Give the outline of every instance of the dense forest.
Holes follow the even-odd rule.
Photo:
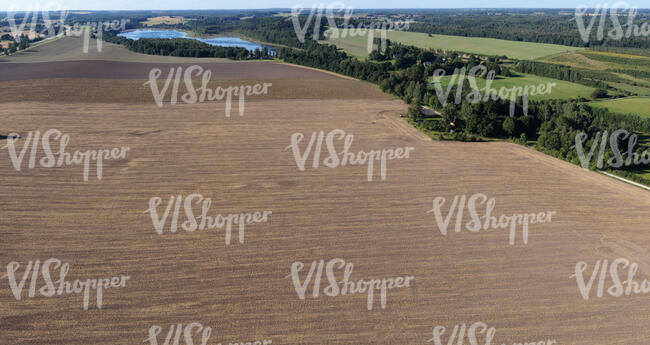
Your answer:
[[[584,47],[597,47],[602,46],[609,47],[650,48],[650,42],[648,35],[642,35],[612,39],[606,34],[615,27],[609,15],[604,22],[604,34],[601,40],[597,38],[599,21],[595,23],[589,37],[589,42],[585,42],[581,36],[574,13],[564,13],[564,15],[544,13],[536,14],[513,14],[506,11],[498,13],[493,12],[489,14],[479,14],[471,13],[451,16],[447,14],[433,14],[416,17],[416,21],[411,23],[409,31],[438,34],[474,37],[485,37],[517,41],[522,41]],[[650,13],[641,11],[635,19],[634,23],[640,27],[650,21]],[[622,15],[617,18],[622,25],[626,25],[627,17]],[[583,21],[586,28],[592,17],[584,16]]]

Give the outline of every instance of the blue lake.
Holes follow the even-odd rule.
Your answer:
[[[250,51],[254,51],[256,49],[261,49],[265,46],[263,45],[247,41],[237,37],[223,37],[205,38],[191,37],[185,32],[173,30],[133,30],[135,31],[125,32],[117,35],[130,39],[137,40],[141,38],[161,38],[166,39],[181,38],[198,40],[211,45],[229,47],[243,47]],[[266,46],[270,50],[275,51],[273,47]]]

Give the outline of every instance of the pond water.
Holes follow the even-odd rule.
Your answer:
[[[137,40],[141,38],[162,38],[166,39],[179,38],[192,39],[201,41],[211,45],[229,47],[242,47],[250,51],[254,51],[256,48],[261,50],[266,45],[250,42],[237,37],[227,37],[201,38],[188,36],[187,32],[183,32],[174,30],[135,30],[118,34],[120,36],[130,39]],[[266,46],[270,51],[275,51],[274,47]]]

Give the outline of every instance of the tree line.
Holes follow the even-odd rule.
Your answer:
[[[18,51],[27,49],[31,43],[40,41],[42,38],[38,36],[30,40],[28,36],[22,34],[16,39],[11,35],[5,34],[0,37],[0,41],[10,41],[7,47],[2,50],[5,55],[10,55]]]
[[[494,13],[470,12],[457,13],[453,16],[446,13],[431,14],[418,17],[410,24],[409,31],[436,34],[472,37],[494,38],[507,40],[554,44],[581,47],[616,47],[639,48],[645,49],[650,48],[650,41],[647,36],[640,35],[615,39],[608,37],[607,33],[615,27],[608,15],[604,23],[604,36],[602,40],[597,39],[599,19],[589,34],[589,41],[585,42],[581,36],[577,23],[573,18],[575,13],[565,13],[559,14],[560,10],[551,10],[544,13],[510,13],[504,12],[498,15]],[[634,23],[640,27],[648,21],[648,13],[640,10],[640,14],[635,18]],[[619,12],[618,20],[622,25],[627,24],[627,12]],[[592,17],[584,16],[584,21],[586,27]]]

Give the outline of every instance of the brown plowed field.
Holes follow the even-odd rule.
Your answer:
[[[21,63],[65,61],[90,60],[103,60],[129,62],[151,62],[174,63],[184,63],[229,62],[233,60],[214,58],[190,58],[148,55],[132,52],[119,45],[105,42],[102,42],[101,49],[98,49],[97,40],[89,39],[87,49],[84,53],[84,37],[67,36],[48,43],[34,47],[26,51],[22,51],[10,56],[4,56],[0,57],[0,64],[5,62],[10,63],[14,62]]]
[[[432,142],[397,116],[407,110],[402,102],[383,95],[373,85],[349,80],[314,77],[307,69],[294,69],[311,81],[337,81],[337,91],[318,99],[305,96],[305,84],[283,84],[281,79],[269,79],[279,96],[247,100],[245,116],[225,117],[223,105],[211,103],[157,107],[152,100],[146,104],[144,80],[119,85],[138,97],[123,93],[101,103],[98,92],[92,102],[77,95],[76,79],[45,80],[56,98],[12,91],[23,83],[25,91],[37,85],[30,81],[2,82],[0,88],[14,95],[0,104],[0,127],[4,134],[56,128],[71,136],[67,151],[130,146],[126,160],[105,161],[102,180],[83,181],[81,167],[13,169],[7,149],[0,150],[0,267],[20,261],[19,280],[27,261],[55,257],[71,264],[68,280],[130,275],[126,288],[105,290],[103,309],[96,309],[91,296],[90,309],[84,312],[81,295],[27,298],[29,279],[19,302],[13,297],[7,278],[0,279],[0,344],[143,344],[152,325],[163,326],[159,345],[172,324],[198,322],[213,328],[209,344],[270,339],[275,344],[427,344],[436,325],[446,326],[443,344],[456,324],[483,322],[497,329],[493,345],[556,340],[556,344],[647,345],[650,341],[650,295],[616,297],[582,299],[573,275],[576,262],[587,261],[586,280],[596,260],[624,257],[641,265],[635,280],[650,279],[649,193],[511,143]],[[495,215],[555,211],[552,223],[531,225],[528,244],[509,245],[506,230],[451,233],[442,237],[430,211],[434,197],[482,193],[496,199]],[[246,225],[245,242],[225,246],[223,230],[187,232],[156,234],[147,210],[150,197],[163,197],[162,210],[171,195],[198,193],[213,199],[210,215],[273,210],[268,223]],[[388,161],[387,180],[366,181],[366,166],[311,169],[299,172],[289,146],[291,135],[339,129],[354,135],[353,152],[414,146],[410,159]],[[380,309],[377,295],[373,310],[366,310],[367,294],[312,298],[310,284],[305,301],[299,299],[289,276],[293,261],[304,261],[303,280],[313,260],[341,258],[354,264],[352,280],[415,276],[411,287],[389,290],[386,309]],[[84,79],[97,83],[84,88],[108,89],[115,80]],[[269,63],[268,69],[289,67]],[[355,94],[366,86],[374,91]],[[347,99],[338,99],[338,93],[348,94]]]
[[[130,79],[148,79],[150,70],[154,68],[162,69],[163,73],[160,78],[165,79],[171,67],[181,67],[184,71],[188,66],[199,65],[205,69],[212,71],[212,79],[278,79],[282,78],[293,79],[303,78],[310,79],[341,79],[329,74],[306,68],[298,68],[286,64],[271,62],[261,62],[255,61],[234,63],[230,62],[196,63],[181,63],[177,64],[157,63],[128,62],[93,60],[83,60],[79,61],[44,62],[36,63],[0,63],[0,81],[58,78]]]
[[[100,103],[110,102],[131,103],[153,103],[154,99],[150,87],[144,84],[145,80],[113,80],[91,79],[39,79],[35,80],[6,82],[0,84],[0,102],[11,102],[17,99],[26,101],[69,102]],[[271,84],[266,95],[260,95],[245,97],[246,101],[255,101],[263,99],[394,99],[391,96],[379,93],[377,87],[368,83],[343,79],[324,78],[270,79],[224,79],[214,80],[207,85],[213,90],[218,87],[226,88],[230,86],[237,87],[244,85],[251,85],[267,83]],[[181,80],[179,87],[179,99],[186,91],[185,86]],[[170,90],[164,98],[167,103],[170,99]],[[194,81],[196,89],[200,86],[200,81]],[[163,88],[163,81],[159,81],[160,88]]]

